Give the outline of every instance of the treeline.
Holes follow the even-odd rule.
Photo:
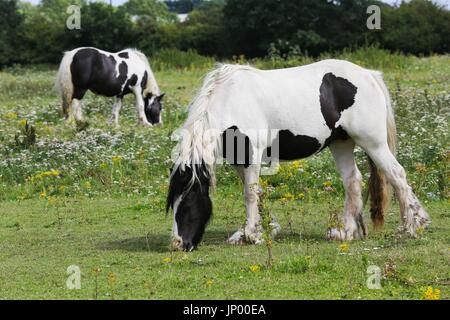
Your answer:
[[[42,0],[38,6],[16,0],[0,0],[0,66],[18,63],[56,63],[61,57],[62,52],[80,46],[93,46],[112,51],[128,47],[137,47],[150,55],[163,49],[196,50],[201,54],[228,58],[235,56],[260,57],[272,52],[284,57],[294,53],[299,54],[317,55],[324,52],[375,44],[382,48],[413,54],[443,53],[450,51],[450,11],[430,1],[422,0],[412,0],[393,7],[376,1],[360,0],[211,0],[189,0],[160,2],[155,0],[131,0],[118,7],[111,6],[106,2],[88,2],[84,0]],[[367,15],[366,10],[372,3],[381,7],[381,30],[369,30],[366,25]],[[73,3],[81,7],[81,29],[68,30],[65,21],[70,15],[66,9]],[[183,23],[179,21],[175,12],[189,12],[189,19]]]

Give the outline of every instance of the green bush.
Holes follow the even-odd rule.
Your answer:
[[[181,51],[177,49],[164,49],[154,53],[151,57],[151,63],[152,67],[156,70],[165,70],[174,68],[179,69],[212,68],[215,62],[214,58],[211,58],[199,55],[195,50]]]

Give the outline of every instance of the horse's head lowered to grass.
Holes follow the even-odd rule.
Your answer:
[[[158,124],[162,124],[161,112],[162,110],[162,100],[165,95],[165,93],[162,94],[157,96],[152,95],[152,93],[149,93],[144,99],[144,109],[147,120],[147,121],[153,125]]]
[[[181,249],[187,251],[191,251],[195,249],[201,240],[208,222],[212,214],[212,204],[209,195],[210,177],[204,165],[194,165],[194,171],[191,167],[185,166],[176,166],[172,171],[169,188],[166,210],[172,209],[174,214],[172,247],[175,249]]]
[[[201,239],[212,212],[212,205],[209,195],[209,186],[214,184],[214,167],[221,158],[234,166],[244,185],[244,194],[247,220],[244,228],[239,230],[227,240],[232,244],[247,242],[257,244],[264,241],[260,213],[258,186],[262,163],[268,163],[301,159],[318,153],[326,147],[330,148],[343,181],[346,194],[342,227],[330,228],[327,232],[327,239],[339,241],[361,239],[367,235],[363,217],[362,177],[354,158],[354,149],[357,144],[368,154],[373,167],[369,181],[372,219],[375,227],[381,227],[388,196],[388,183],[393,186],[399,199],[402,222],[401,230],[414,237],[431,222],[430,218],[419,202],[407,180],[405,171],[395,158],[395,121],[388,91],[380,72],[364,69],[347,61],[335,60],[326,60],[309,65],[290,69],[264,71],[247,66],[231,65],[220,65],[206,76],[202,87],[190,106],[188,116],[182,128],[176,134],[180,141],[173,155],[175,165],[172,172],[167,207],[174,209],[174,224],[173,228],[174,246],[189,251],[195,249]]]

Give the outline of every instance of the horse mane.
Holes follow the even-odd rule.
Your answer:
[[[132,51],[134,53],[143,61],[146,66],[148,75],[148,79],[146,87],[144,90],[144,95],[151,93],[154,95],[160,95],[160,90],[155,78],[149,62],[148,59],[144,53],[137,49],[133,48],[130,48],[126,50],[128,50]]]
[[[237,70],[257,70],[252,67],[247,65],[216,64],[214,69],[205,76],[202,86],[190,104],[188,110],[188,116],[182,128],[188,135],[182,136],[178,146],[179,152],[175,161],[172,174],[178,169],[184,171],[187,165],[192,171],[192,178],[188,189],[192,186],[195,180],[199,180],[199,177],[202,173],[210,178],[210,185],[214,188],[215,182],[214,163],[221,144],[220,134],[214,130],[215,116],[211,111],[211,100],[218,88],[228,80]],[[209,137],[205,137],[205,132],[211,133]],[[201,170],[206,170],[206,172],[198,172]]]

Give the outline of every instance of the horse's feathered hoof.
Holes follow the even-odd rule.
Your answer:
[[[342,229],[334,228],[329,228],[327,232],[326,239],[330,241],[348,241],[361,239],[365,238],[366,233],[362,230],[347,231]]]
[[[228,244],[237,245],[241,245],[246,244],[244,231],[240,230],[237,230],[232,236],[228,238],[227,242]]]
[[[227,243],[234,245],[254,244],[258,245],[264,243],[261,232],[251,233],[247,233],[243,230],[237,230],[227,241]]]

